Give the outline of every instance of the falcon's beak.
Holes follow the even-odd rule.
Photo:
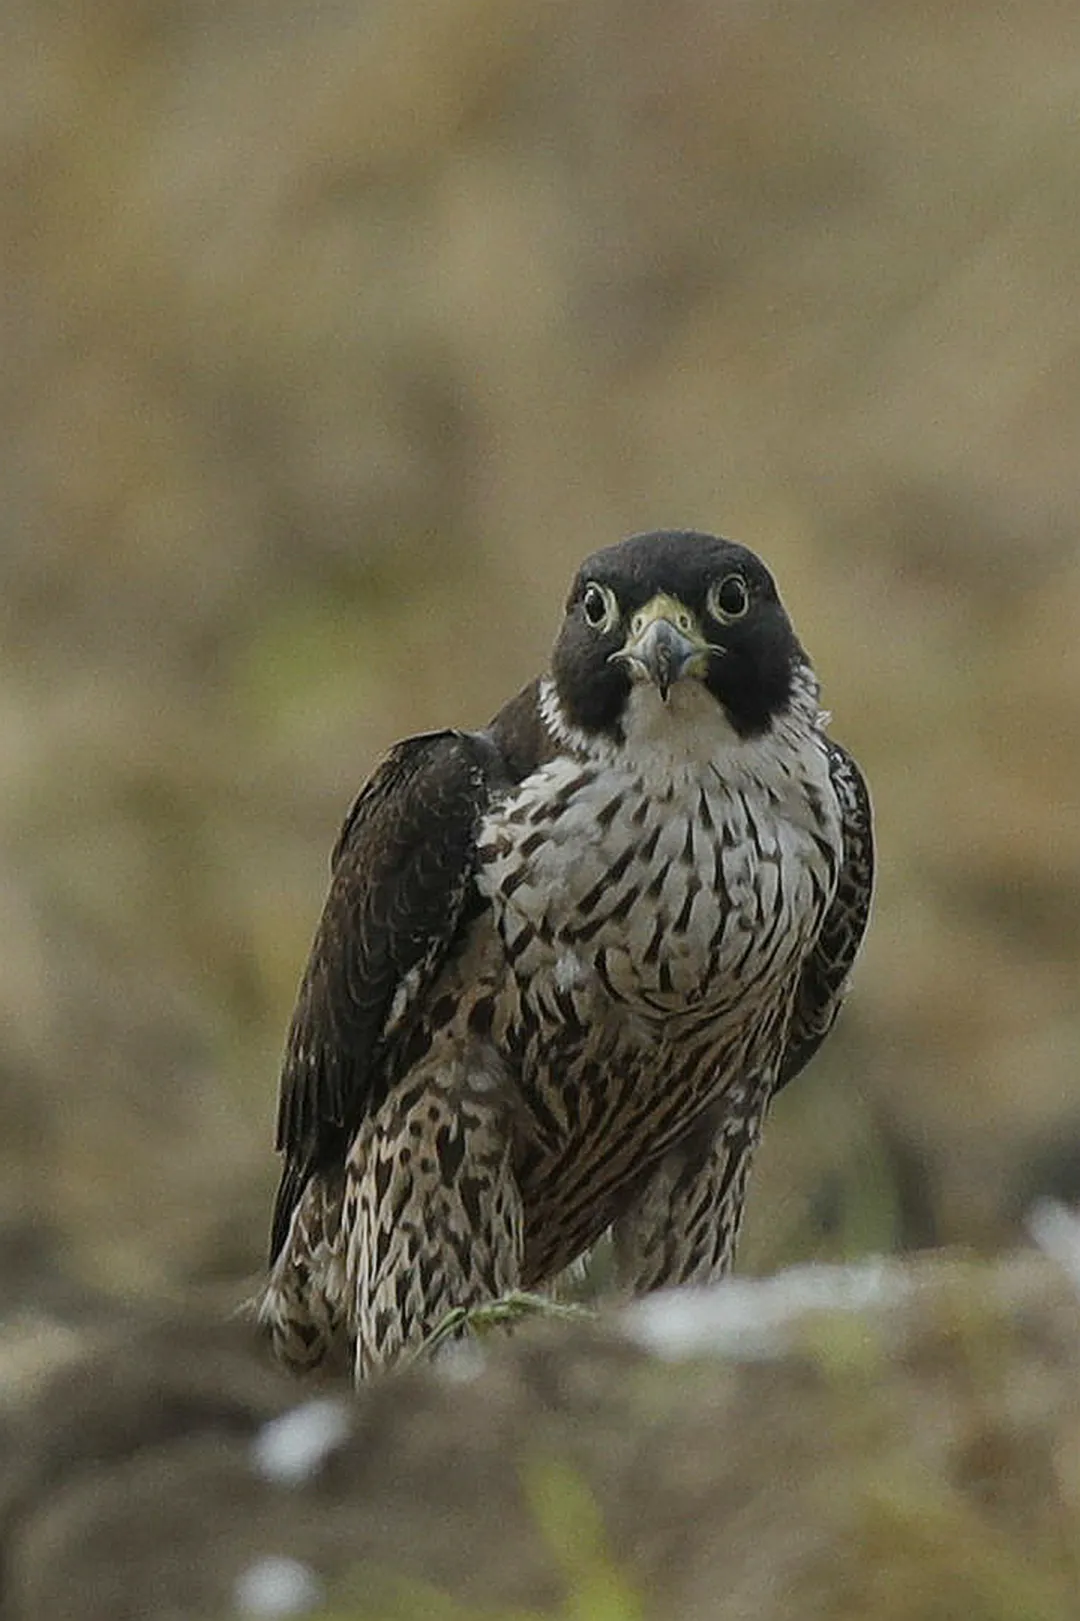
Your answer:
[[[695,615],[675,598],[660,593],[631,617],[627,642],[612,658],[628,665],[631,678],[636,681],[648,680],[654,684],[665,702],[673,683],[689,676],[704,677],[710,653],[716,650],[703,637]]]

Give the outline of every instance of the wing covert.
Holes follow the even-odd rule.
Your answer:
[[[829,739],[827,743],[831,778],[841,807],[843,835],[843,856],[835,895],[827,912],[813,950],[803,967],[776,1089],[783,1088],[800,1073],[818,1049],[833,1024],[845,994],[847,981],[866,929],[873,890],[874,864],[872,809],[866,782],[856,762],[840,745]]]
[[[388,1083],[380,1052],[389,1021],[396,1025],[429,986],[453,948],[472,896],[477,823],[502,774],[500,752],[483,734],[443,731],[411,737],[393,748],[358,795],[345,820],[331,857],[331,883],[300,987],[286,1042],[279,1098],[277,1146],[286,1156],[274,1214],[270,1259],[276,1257],[286,1238],[291,1214],[312,1172],[343,1160],[348,1140],[363,1117],[378,1105]]]

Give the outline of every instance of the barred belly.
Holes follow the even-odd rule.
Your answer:
[[[723,1095],[738,1107],[737,1090],[772,1088],[799,971],[835,889],[841,839],[834,801],[814,783],[790,777],[779,786],[751,778],[729,785],[713,764],[689,768],[657,785],[638,774],[561,758],[540,769],[486,819],[481,838],[481,888],[489,895],[508,968],[498,1001],[498,1038],[518,1072],[529,1117],[516,1156],[526,1206],[526,1271],[540,1278],[587,1247],[613,1219],[630,1184]]]

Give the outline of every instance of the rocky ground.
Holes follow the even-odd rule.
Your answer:
[[[592,1322],[540,1322],[470,1343],[440,1360],[361,1390],[299,1387],[273,1370],[248,1324],[193,1310],[128,1311],[66,1291],[62,1280],[6,1318],[0,1337],[0,1610],[3,1621],[121,1621],[307,1614],[351,1621],[540,1621],[790,1621],[1071,1621],[1080,1610],[1080,1278],[1030,1250],[991,1264],[951,1259],[809,1268],[701,1294],[666,1296]]]

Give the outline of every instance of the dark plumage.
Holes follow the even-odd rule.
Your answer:
[[[633,537],[586,560],[571,589],[549,676],[524,689],[483,732],[433,732],[397,744],[355,801],[333,852],[331,886],[290,1027],[282,1079],[277,1141],[286,1158],[273,1220],[272,1269],[261,1309],[281,1354],[296,1366],[314,1365],[336,1344],[351,1344],[358,1378],[418,1347],[449,1309],[547,1283],[612,1227],[622,1280],[632,1290],[719,1277],[730,1264],[752,1154],[770,1097],[803,1068],[833,1023],[866,923],[872,884],[871,810],[859,768],[823,731],[813,673],[763,564],[747,549],[706,535],[675,532]]]

